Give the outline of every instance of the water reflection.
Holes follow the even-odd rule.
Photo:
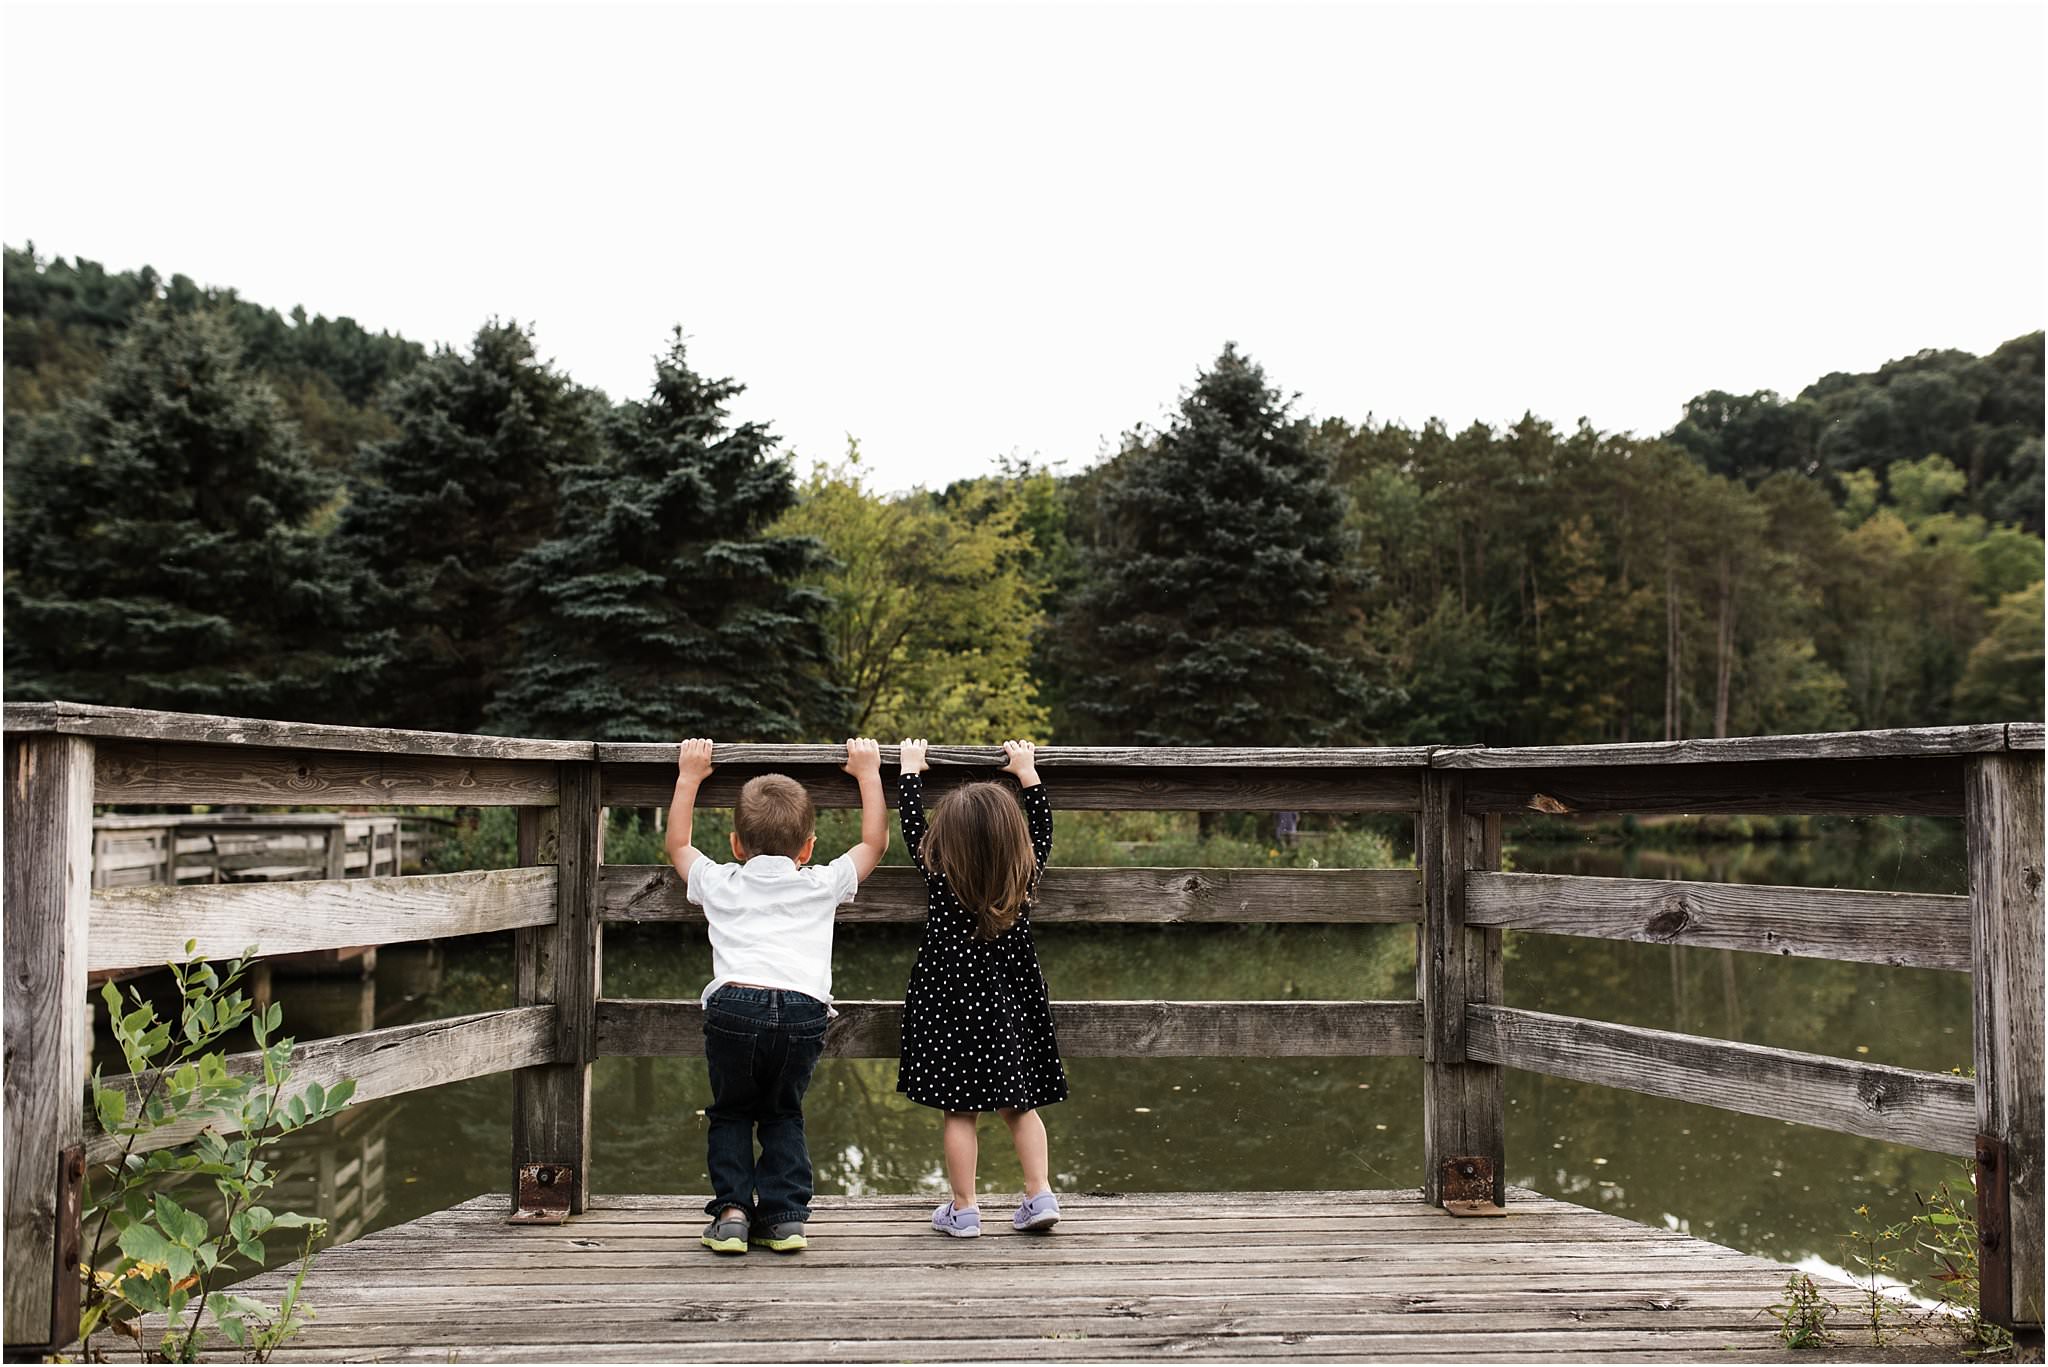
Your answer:
[[[1507,1081],[1510,1181],[1780,1260],[1842,1257],[1838,1239],[1857,1203],[1893,1220],[1956,1166],[1937,1154],[1513,1071]],[[1067,1190],[1293,1190],[1412,1187],[1421,1181],[1421,1070],[1412,1060],[1071,1059],[1074,1100],[1046,1111],[1057,1181]],[[1970,1061],[1967,975],[1522,934],[1508,940],[1509,1004],[1939,1071]],[[1408,927],[1262,926],[1051,927],[1038,934],[1055,997],[1259,998],[1407,997],[1413,989],[1414,935]],[[506,1184],[510,1161],[511,1081],[503,1075],[355,1108],[325,1157],[314,1135],[286,1161],[293,1180],[344,1230],[395,1224]],[[1523,870],[1954,892],[1963,889],[1961,837],[1938,823],[1838,823],[1813,838],[1663,849],[1594,839],[1512,845],[1511,864]],[[705,1189],[702,1109],[709,1095],[701,1061],[607,1059],[593,1075],[593,1185],[601,1192],[697,1193]],[[806,1107],[821,1192],[940,1192],[937,1115],[896,1094],[894,1060],[826,1060]],[[442,947],[386,949],[370,982],[374,1002],[294,982],[281,986],[290,1028],[303,1037],[427,1017],[510,1005],[510,940],[485,937]],[[661,929],[608,934],[605,992],[625,996],[694,996],[709,970],[700,932]],[[911,927],[849,926],[841,932],[834,974],[845,997],[899,997],[916,941]],[[992,1193],[1015,1184],[1005,1146],[989,1142],[983,1179]],[[360,1180],[363,1195],[349,1197],[343,1173]]]

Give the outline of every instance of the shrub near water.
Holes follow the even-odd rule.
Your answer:
[[[159,1350],[168,1361],[196,1361],[209,1309],[222,1336],[260,1361],[301,1329],[313,1313],[298,1295],[324,1220],[272,1210],[259,1202],[277,1177],[264,1153],[283,1136],[338,1114],[354,1094],[353,1080],[293,1087],[289,1064],[295,1040],[277,1036],[283,1009],[275,1004],[260,1013],[239,988],[256,948],[220,969],[200,957],[169,965],[180,1000],[177,1022],[166,1022],[133,985],[126,1004],[114,983],[105,984],[101,997],[130,1078],[111,1086],[96,1068],[90,1083],[99,1127],[124,1143],[114,1160],[86,1174],[82,1221],[90,1239],[79,1335],[91,1358],[94,1332],[110,1327],[141,1344],[141,1316],[162,1315],[168,1323]],[[217,1289],[238,1260],[254,1271],[265,1262],[264,1236],[286,1230],[305,1231],[300,1272],[276,1306]],[[222,1043],[246,1025],[260,1052],[261,1073],[230,1071]],[[191,1142],[152,1148],[160,1131],[204,1125]],[[217,1227],[205,1212],[217,1194],[221,1214]]]

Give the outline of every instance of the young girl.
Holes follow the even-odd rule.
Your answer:
[[[981,1231],[976,1195],[978,1113],[995,1109],[1009,1127],[1023,1171],[1025,1200],[1011,1218],[1017,1230],[1049,1230],[1061,1216],[1050,1188],[1046,1134],[1036,1108],[1066,1099],[1067,1085],[1051,1020],[1047,991],[1030,934],[1027,906],[1052,845],[1052,814],[1029,741],[1005,742],[1006,766],[1022,788],[1021,799],[999,782],[969,784],[943,799],[927,821],[921,798],[926,742],[919,738],[901,743],[900,812],[905,843],[928,888],[928,910],[924,936],[905,994],[898,1089],[917,1102],[944,1110],[943,1153],[953,1198],[933,1214],[932,1227],[954,1237],[977,1237]]]

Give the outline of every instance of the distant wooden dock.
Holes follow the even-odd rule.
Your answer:
[[[1777,1346],[1773,1321],[1758,1312],[1780,1295],[1789,1269],[1692,1238],[1511,1188],[1508,1218],[1451,1220],[1412,1191],[1182,1193],[1062,1198],[1067,1220],[1051,1235],[1019,1235],[1007,1229],[1007,1208],[986,1200],[981,1240],[950,1240],[925,1226],[934,1200],[909,1197],[821,1198],[806,1253],[719,1258],[700,1247],[700,1198],[598,1197],[562,1227],[508,1227],[504,1197],[483,1197],[321,1254],[305,1290],[319,1318],[276,1362],[774,1362],[1087,1361],[1167,1358],[1531,1362],[1537,1363],[1801,1360]],[[274,1299],[286,1276],[274,1272],[248,1286]]]
[[[353,1078],[359,1102],[505,1071],[515,1076],[506,1192],[328,1252],[315,1275],[320,1327],[290,1352],[460,1361],[464,1354],[585,1360],[1205,1356],[1722,1360],[1772,1350],[1764,1307],[1788,1271],[1735,1252],[1508,1189],[1504,1073],[1513,1068],[1903,1144],[1973,1161],[1986,1318],[2038,1334],[2043,1301],[2043,724],[2038,722],[1805,736],[1544,748],[1172,749],[1044,747],[1038,763],[1068,810],[1397,812],[1416,821],[1417,870],[1051,868],[1039,922],[1411,924],[1420,938],[1415,995],[1382,1001],[1056,1001],[1062,1051],[1073,1057],[1405,1057],[1422,1069],[1422,1191],[1073,1198],[1071,1225],[1043,1242],[1000,1233],[954,1247],[919,1228],[926,1202],[906,1197],[823,1202],[814,1251],[714,1263],[697,1248],[695,1202],[591,1194],[593,1060],[701,1053],[698,1003],[606,997],[601,954],[607,924],[700,920],[669,869],[604,863],[604,808],[665,803],[674,781],[674,747],[384,731],[50,703],[6,709],[6,1331],[10,1356],[69,1343],[78,1323],[81,1173],[120,1150],[83,1108],[87,979],[182,954],[283,954],[511,931],[515,1006],[308,1042],[294,1053],[295,1086]],[[1507,1007],[1505,930],[1846,960],[1970,975],[1974,1075],[1939,1073]],[[1963,897],[1502,872],[1502,817],[1544,813],[1851,813],[1960,817],[1968,839],[1969,891]],[[519,867],[427,876],[95,889],[93,804],[516,807]],[[754,773],[790,773],[826,808],[855,805],[838,746],[720,745],[701,802],[724,806]],[[825,1045],[834,1056],[894,1057],[901,1002],[843,1002]],[[913,870],[878,870],[845,919],[915,922],[926,904]],[[1002,757],[990,746],[933,748],[932,790],[993,774]],[[515,1202],[524,1217],[554,1226],[505,1228]],[[1331,1184],[1356,1176],[1332,1157]]]

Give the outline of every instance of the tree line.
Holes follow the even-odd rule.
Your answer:
[[[767,426],[729,416],[741,385],[694,370],[680,329],[655,361],[645,394],[614,401],[538,357],[527,328],[492,320],[464,348],[433,348],[297,310],[288,318],[223,289],[6,250],[6,666],[9,695],[388,726],[612,739],[811,739],[918,732],[969,743],[1022,733],[1080,743],[1562,743],[2002,720],[2042,715],[2041,333],[2015,339],[1986,357],[1927,351],[1863,375],[1829,375],[1797,396],[1702,394],[1672,431],[1651,439],[1525,418],[1507,428],[1311,420],[1250,356],[1226,345],[1162,426],[1134,428],[1110,457],[1075,472],[1029,460],[935,490],[877,491],[856,447],[800,472]]]

